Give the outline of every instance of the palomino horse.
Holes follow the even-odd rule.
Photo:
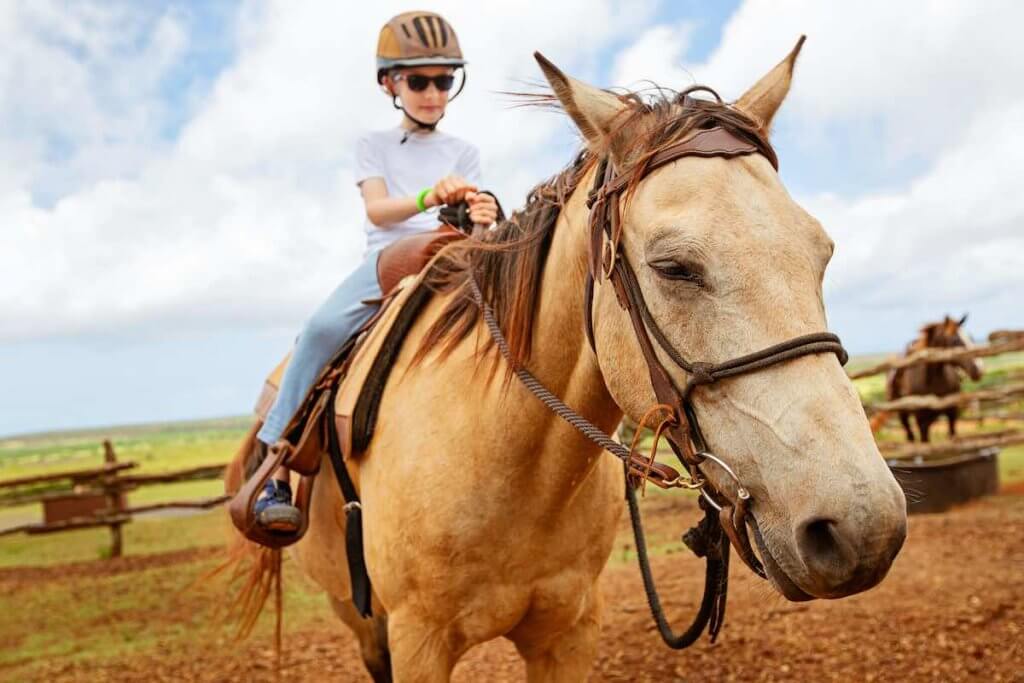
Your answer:
[[[510,638],[523,658],[529,681],[584,681],[599,645],[603,602],[597,582],[612,550],[623,502],[624,473],[620,463],[568,426],[506,374],[472,297],[471,272],[500,322],[512,354],[557,395],[608,433],[627,414],[637,421],[656,398],[636,336],[607,279],[593,287],[593,348],[587,340],[584,304],[590,240],[586,200],[598,160],[606,156],[626,172],[662,146],[688,137],[709,123],[764,137],[788,90],[799,46],[732,106],[704,100],[698,108],[675,96],[644,103],[636,96],[617,96],[568,77],[537,56],[559,102],[585,138],[587,149],[568,170],[532,191],[527,207],[480,241],[471,239],[442,251],[435,295],[410,333],[382,399],[375,436],[367,451],[348,460],[362,499],[366,562],[374,587],[374,618],[361,620],[351,605],[345,558],[343,503],[330,472],[322,473],[312,498],[310,530],[292,549],[299,567],[326,591],[337,613],[358,635],[366,663],[375,680],[446,681],[460,658],[473,646],[496,637]],[[905,498],[876,447],[857,394],[835,356],[822,352],[698,389],[693,400],[711,448],[722,455],[751,493],[749,523],[773,588],[791,600],[843,597],[872,587],[885,576],[905,537]],[[754,154],[729,159],[689,157],[664,165],[638,181],[621,208],[621,246],[650,310],[673,347],[707,361],[731,358],[826,328],[821,282],[834,246],[819,224],[790,198],[768,158]],[[726,498],[736,493],[734,483],[708,461],[704,474]],[[674,382],[686,384],[686,373],[671,365]]]
[[[980,379],[983,371],[982,362],[974,357],[950,362],[919,364],[894,370],[889,373],[886,387],[888,400],[915,395],[933,395],[941,397],[957,393],[961,390],[961,371],[975,381]],[[925,348],[965,348],[973,345],[962,328],[968,316],[964,315],[960,320],[953,320],[947,315],[943,321],[922,326],[918,339],[907,346],[907,355]],[[929,442],[929,431],[932,424],[943,414],[947,417],[950,436],[956,436],[955,424],[961,410],[954,406],[940,411],[927,409],[899,411],[899,417],[909,442],[916,441],[910,423],[911,413],[915,417],[922,442]]]

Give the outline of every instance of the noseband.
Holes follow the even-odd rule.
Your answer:
[[[824,353],[834,353],[844,365],[848,356],[836,334],[821,332],[800,336],[749,354],[718,363],[689,361],[673,347],[651,314],[622,245],[622,227],[619,200],[631,177],[618,174],[608,157],[601,159],[587,205],[590,210],[590,249],[584,312],[587,337],[596,354],[593,327],[593,296],[595,285],[607,279],[614,289],[618,303],[628,314],[646,363],[659,408],[666,416],[655,432],[655,447],[650,458],[626,449],[566,405],[513,360],[496,319],[474,279],[470,279],[472,294],[482,311],[485,322],[500,351],[524,385],[554,411],[597,444],[623,460],[627,478],[626,490],[647,597],[660,632],[668,646],[678,649],[693,644],[707,625],[713,642],[724,617],[730,543],[753,572],[766,579],[765,569],[751,547],[747,527],[751,495],[728,464],[710,450],[702,434],[692,398],[697,387],[757,371],[800,357]],[[704,600],[690,628],[679,636],[674,635],[664,618],[650,572],[634,489],[640,481],[650,481],[662,488],[685,487],[700,490],[706,519],[683,538],[693,551],[708,561]],[[729,158],[754,154],[765,156],[777,171],[777,158],[768,141],[757,135],[742,137],[722,127],[701,129],[684,140],[666,146],[652,156],[642,172],[640,181],[654,170],[684,157]],[[666,464],[653,462],[658,438],[664,434],[689,476],[688,480]],[[734,485],[731,497],[714,487],[701,469],[711,461]],[[659,358],[654,343],[689,378],[681,390]]]

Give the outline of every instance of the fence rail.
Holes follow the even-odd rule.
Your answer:
[[[849,373],[850,379],[859,379],[879,374],[894,369],[902,368],[924,363],[944,363],[999,355],[1024,350],[1024,332],[1014,333],[1002,330],[1001,335],[988,344],[969,348],[925,348],[903,357],[893,357],[869,367]]]
[[[220,506],[229,496],[218,496],[206,499],[173,501],[133,506],[125,505],[125,494],[145,486],[189,481],[218,479],[222,477],[225,465],[206,465],[160,474],[124,474],[138,465],[134,462],[118,462],[111,441],[103,441],[105,464],[101,467],[72,470],[0,481],[0,491],[14,491],[0,494],[0,506],[9,507],[39,502],[43,504],[44,521],[23,524],[0,530],[0,537],[20,533],[34,535],[107,526],[111,534],[110,558],[121,556],[123,545],[121,527],[136,515],[159,510],[182,509],[202,510]],[[68,486],[60,489],[39,491],[38,485],[68,482]],[[27,487],[38,488],[18,493],[17,489]]]
[[[986,449],[1002,447],[1024,443],[1024,432],[1017,430],[1005,430],[1007,431],[987,433],[957,438],[949,441],[926,444],[916,443],[883,443],[880,447],[883,456],[888,459],[902,459],[919,458],[923,460],[928,460],[981,451]]]
[[[977,402],[984,403],[996,402],[1024,397],[1024,383],[1019,383],[997,388],[977,390],[970,392],[961,392],[945,396],[927,395],[915,395],[907,396],[891,401],[884,401],[873,403],[868,406],[871,412],[909,410],[934,410],[939,411],[949,408],[969,405]]]
[[[19,487],[42,483],[49,483],[67,479],[78,483],[82,483],[125,470],[137,467],[137,463],[131,462],[117,462],[106,464],[102,467],[92,469],[72,470],[0,481],[0,489]]]

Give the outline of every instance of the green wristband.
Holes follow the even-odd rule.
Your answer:
[[[420,212],[425,212],[427,208],[425,204],[425,199],[428,194],[432,191],[432,188],[426,188],[419,192],[416,198],[416,204]]]

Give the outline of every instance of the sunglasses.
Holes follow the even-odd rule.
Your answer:
[[[431,77],[418,74],[396,74],[392,77],[396,82],[405,79],[411,91],[418,92],[425,91],[430,83],[433,82],[436,88],[442,92],[450,91],[453,86],[455,79],[454,75],[440,75]]]

